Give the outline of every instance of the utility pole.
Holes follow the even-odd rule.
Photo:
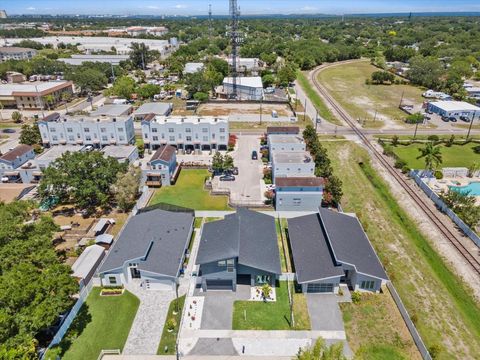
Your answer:
[[[116,81],[114,69],[113,65],[111,62],[111,65],[112,79],[114,83]]]
[[[306,121],[307,105],[307,99],[305,96],[304,109],[304,122]]]
[[[373,123],[375,123],[377,114],[377,110],[376,108],[373,120]]]
[[[262,123],[262,108],[263,102],[261,99],[260,104],[260,126]]]
[[[317,133],[318,123],[318,110],[316,110],[315,125],[315,130]]]
[[[417,131],[419,123],[417,120],[416,124],[413,138],[415,140],[417,133]]]
[[[213,31],[213,27],[212,10],[212,6],[213,5],[209,4],[209,36],[210,40],[212,39]]]
[[[474,111],[471,122],[470,123],[470,124],[467,135],[466,140],[468,140],[470,136],[471,128],[472,130],[473,123],[475,119],[476,111]]]
[[[401,107],[403,102],[404,95],[404,91],[402,91],[401,99],[400,100],[399,107]]]
[[[144,54],[143,49],[141,53],[142,61],[142,67],[145,72],[145,65]]]

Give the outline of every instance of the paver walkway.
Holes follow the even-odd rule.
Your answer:
[[[170,302],[174,299],[175,295],[173,291],[163,291],[147,290],[140,287],[139,283],[130,283],[125,287],[140,299],[140,305],[136,315],[124,348],[123,354],[132,355],[152,355],[156,354],[160,341]]]

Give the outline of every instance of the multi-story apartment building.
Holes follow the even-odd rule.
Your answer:
[[[226,150],[228,145],[229,131],[228,119],[224,117],[204,117],[192,116],[182,117],[148,116],[141,121],[142,135],[146,147],[151,150],[155,150],[162,145],[172,145],[181,150]]]
[[[115,117],[107,117],[101,116],[97,117],[79,116],[60,116],[49,116],[38,122],[40,132],[44,146],[71,144],[86,145],[91,145],[100,148],[106,145],[123,145],[134,144],[135,138],[133,119],[131,116]]]
[[[32,58],[37,54],[37,50],[28,48],[14,47],[0,47],[0,62],[10,60],[28,60]]]

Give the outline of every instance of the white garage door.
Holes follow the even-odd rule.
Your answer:
[[[165,291],[172,290],[173,288],[173,282],[169,280],[160,280],[146,279],[144,283],[147,290],[160,290]]]
[[[312,293],[324,293],[333,292],[334,288],[334,284],[332,283],[325,283],[321,284],[308,284],[307,288],[307,292]]]

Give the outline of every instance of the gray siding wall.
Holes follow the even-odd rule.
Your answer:
[[[275,274],[258,269],[243,265],[238,265],[237,268],[237,273],[240,275],[251,275],[251,286],[255,286],[255,277],[258,276],[262,276],[267,275],[271,277],[271,281],[270,284],[271,286],[275,286],[275,282],[277,278]]]
[[[204,291],[207,290],[206,284],[206,280],[232,280],[233,286],[233,290],[236,290],[236,278],[237,272],[234,266],[233,272],[228,272],[226,266],[218,266],[218,262],[217,261],[206,264],[201,264],[200,269],[202,274],[201,279],[202,288]]]
[[[323,192],[289,192],[277,191],[275,199],[275,207],[277,211],[317,211],[322,202]]]
[[[351,280],[351,284],[354,289],[354,290],[365,291],[379,292],[381,288],[382,282],[382,280],[372,277],[354,272],[352,272]],[[374,288],[372,289],[362,289],[361,287],[362,281],[374,281]]]

